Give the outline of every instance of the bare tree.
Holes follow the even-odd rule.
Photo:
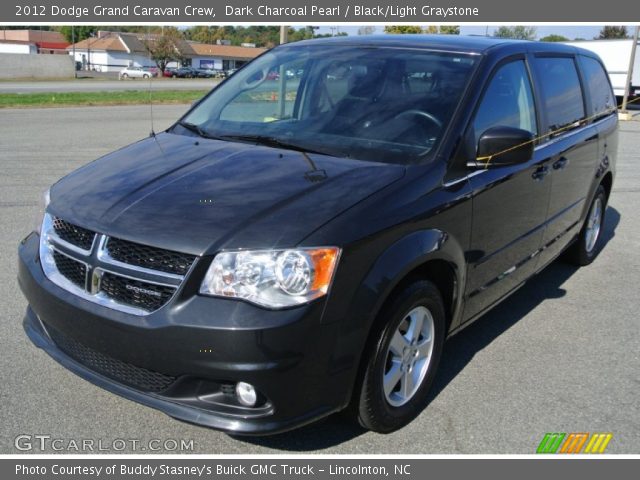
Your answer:
[[[358,28],[357,34],[360,35],[370,35],[375,33],[376,31],[376,27],[374,26],[369,25],[367,26],[362,26]]]

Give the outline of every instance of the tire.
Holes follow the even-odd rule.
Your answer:
[[[143,75],[143,79],[149,79],[150,77],[149,75],[145,74]]]
[[[434,380],[444,344],[446,323],[444,306],[440,292],[435,285],[428,281],[421,280],[410,284],[398,291],[387,303],[378,316],[364,359],[366,367],[360,383],[356,388],[351,411],[356,414],[357,420],[364,428],[380,433],[387,433],[397,430],[412,421],[426,406],[429,390]],[[419,316],[423,319],[421,332],[417,337],[411,334],[411,327],[416,327]],[[430,346],[426,338],[430,329]],[[404,353],[400,356],[400,346]]]
[[[569,262],[579,266],[586,266],[593,262],[597,256],[602,246],[601,240],[607,204],[607,196],[604,188],[601,184],[597,189],[586,218],[582,228],[576,240],[567,251],[566,257]]]
[[[121,78],[126,80],[128,78],[128,74],[125,73],[121,75]]]

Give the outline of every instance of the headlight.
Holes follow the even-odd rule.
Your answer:
[[[50,202],[50,189],[47,189],[41,196],[38,209],[36,213],[36,217],[34,220],[34,231],[40,233],[43,221],[43,217]]]
[[[273,308],[288,307],[305,303],[326,294],[330,286],[340,253],[340,249],[335,247],[307,248],[279,250],[232,251],[219,253],[214,259],[200,288],[200,294],[243,299],[262,306]]]

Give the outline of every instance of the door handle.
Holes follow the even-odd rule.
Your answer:
[[[567,158],[566,157],[562,157],[553,163],[553,169],[555,170],[559,170],[564,169],[569,162]]]
[[[549,167],[545,165],[546,166],[541,166],[536,169],[532,174],[533,179],[538,181],[543,179],[549,172]]]

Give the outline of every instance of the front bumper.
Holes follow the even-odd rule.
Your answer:
[[[175,418],[237,434],[263,434],[280,432],[308,423],[343,408],[348,400],[352,375],[331,358],[338,337],[337,322],[321,322],[324,300],[289,310],[270,311],[239,301],[202,297],[188,291],[194,287],[187,282],[169,304],[148,316],[140,317],[113,310],[78,297],[55,285],[45,277],[38,260],[38,235],[32,234],[23,241],[19,249],[19,284],[30,304],[24,320],[24,328],[32,342],[65,367],[94,384],[127,398],[157,409]],[[232,386],[238,381],[248,382],[256,387],[261,399],[256,407],[243,407],[234,398]]]

